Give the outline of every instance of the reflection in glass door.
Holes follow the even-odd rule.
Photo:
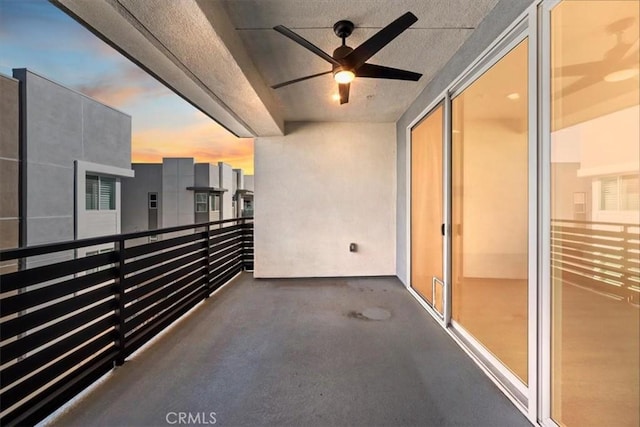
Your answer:
[[[441,104],[411,130],[411,286],[441,314],[443,310],[443,238],[441,230],[443,214],[442,169],[443,159],[443,108]]]
[[[528,43],[526,38],[476,80],[452,101],[452,314],[453,320],[473,336],[526,385],[528,378],[528,60]]]
[[[552,334],[551,357],[551,417],[562,426],[640,426],[640,80],[640,3],[636,1],[560,1],[550,12],[551,117],[543,118],[550,121],[551,236],[549,248],[551,263],[551,318]]]

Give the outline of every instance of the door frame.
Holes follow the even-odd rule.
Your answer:
[[[449,281],[447,280],[449,260],[447,256],[449,249],[447,245],[447,240],[448,232],[443,238],[442,268],[444,286],[443,299],[444,312],[440,313],[415,290],[411,281],[412,274],[411,267],[413,231],[411,225],[412,197],[413,182],[411,178],[412,168],[413,141],[411,137],[411,131],[422,122],[428,118],[437,108],[442,107],[443,111],[442,130],[442,151],[443,155],[442,162],[443,177],[442,184],[442,208],[443,206],[442,218],[446,230],[448,227],[448,221],[445,222],[447,208],[446,189],[448,185],[446,178],[446,172],[449,169],[445,160],[447,147],[446,141],[448,133],[447,121],[448,109],[451,108],[446,96],[446,92],[435,98],[437,99],[428,106],[406,127],[406,139],[407,143],[406,158],[407,166],[406,170],[407,194],[407,255],[407,279],[406,288],[418,301],[427,312],[442,326],[446,328],[449,325],[451,310],[447,310],[448,295],[450,295],[449,286]]]

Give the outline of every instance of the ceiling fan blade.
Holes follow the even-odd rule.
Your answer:
[[[581,78],[565,87],[560,87],[556,92],[554,96],[561,98],[561,97],[565,97],[574,93],[582,90],[588,87],[601,81],[601,77],[597,75],[589,75]]]
[[[635,43],[627,43],[619,42],[613,48],[604,53],[604,58],[609,61],[615,61],[623,59],[628,53],[632,52],[632,47],[633,49]]]
[[[327,74],[331,73],[333,71],[325,71],[327,72],[323,72],[303,77],[284,82],[271,86],[272,89],[277,89],[281,87],[285,86],[302,81],[316,77]]]
[[[624,58],[626,58],[630,56],[634,53],[638,54],[639,52],[640,54],[640,38],[637,38],[634,43],[632,43],[630,48],[629,48],[624,56]]]
[[[359,77],[376,78],[389,79],[402,80],[417,81],[421,78],[422,74],[400,69],[372,64],[365,63],[356,70],[356,76]]]
[[[350,83],[342,83],[344,84],[339,84],[339,88],[340,102],[341,105],[349,102],[349,97]]]
[[[581,76],[587,75],[591,73],[595,70],[599,70],[606,66],[606,63],[603,61],[592,61],[583,63],[567,65],[560,67],[555,68],[553,71],[553,77]]]
[[[379,31],[374,35],[359,46],[344,58],[345,62],[354,69],[360,68],[364,63],[419,19],[409,11],[403,15]]]
[[[331,56],[301,36],[286,27],[282,25],[278,25],[273,28],[275,30],[299,44],[317,55],[333,65],[340,66],[341,64]]]

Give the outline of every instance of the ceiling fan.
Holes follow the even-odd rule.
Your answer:
[[[623,18],[607,26],[606,30],[608,34],[616,36],[616,44],[604,53],[602,59],[559,67],[554,70],[554,77],[580,76],[581,78],[561,89],[559,95],[565,96],[577,92],[602,81],[611,82],[617,82],[629,79],[640,74],[640,63],[638,43],[638,38],[633,42],[625,42],[623,38],[625,31],[634,24],[634,18]]]
[[[407,12],[378,32],[355,49],[346,45],[346,38],[350,36],[355,27],[351,21],[343,20],[336,22],[333,27],[335,34],[342,39],[342,45],[335,49],[331,56],[304,38],[283,25],[277,25],[274,29],[320,57],[332,65],[332,70],[303,77],[277,84],[271,87],[275,89],[288,85],[323,75],[333,73],[334,79],[339,85],[340,104],[348,103],[349,97],[350,83],[357,77],[389,79],[415,81],[419,80],[422,74],[384,66],[367,63],[370,58],[418,20],[414,14]]]

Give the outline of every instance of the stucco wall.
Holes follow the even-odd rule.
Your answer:
[[[286,136],[258,138],[255,144],[255,203],[257,208],[255,219],[255,277],[357,276],[391,275],[395,273],[395,225],[396,217],[394,204],[396,184],[395,161],[396,149],[393,123],[287,123]],[[350,242],[358,243],[357,253],[349,252]]]
[[[158,192],[158,227],[161,227],[162,209],[162,164],[132,164],[132,168],[135,173],[135,178],[124,178],[122,181],[122,232],[127,233],[139,231],[144,231],[149,229],[148,192]]]
[[[190,224],[194,224],[194,192],[186,188],[194,186],[195,178],[194,158],[164,158],[162,168],[162,198],[163,202],[162,219],[161,223],[163,227],[167,227]]]
[[[397,238],[396,263],[397,267],[396,274],[405,285],[408,281],[407,261],[408,251],[407,190],[408,186],[407,175],[409,168],[407,161],[407,148],[406,131],[408,126],[462,73],[516,18],[532,4],[534,0],[501,0],[479,25],[458,51],[437,74],[396,123],[397,143],[397,169],[398,173],[396,206],[397,210],[397,221],[396,230]]]
[[[78,160],[123,169],[130,169],[131,147],[131,117],[125,114],[25,69],[14,69],[14,77],[21,81],[21,108],[23,112],[23,159],[26,169],[26,213],[27,231],[25,244],[30,245],[67,240],[99,234],[113,234],[119,232],[117,218],[106,225],[102,215],[97,215],[95,223],[88,216],[80,221],[80,228],[76,230],[74,209],[77,209],[77,216],[87,215],[82,204],[75,205],[74,194],[75,177],[74,162]],[[84,192],[84,186],[79,182],[79,191]]]
[[[18,197],[19,191],[19,120],[18,116],[19,108],[19,81],[0,74],[0,249],[14,248],[19,246],[19,201]],[[14,271],[18,264],[14,261],[0,263],[0,272],[4,273]]]
[[[221,195],[221,219],[231,219],[234,217],[232,204],[233,190],[233,180],[234,176],[232,167],[226,163],[220,162],[218,163],[219,175],[219,183],[220,187],[227,190]]]

